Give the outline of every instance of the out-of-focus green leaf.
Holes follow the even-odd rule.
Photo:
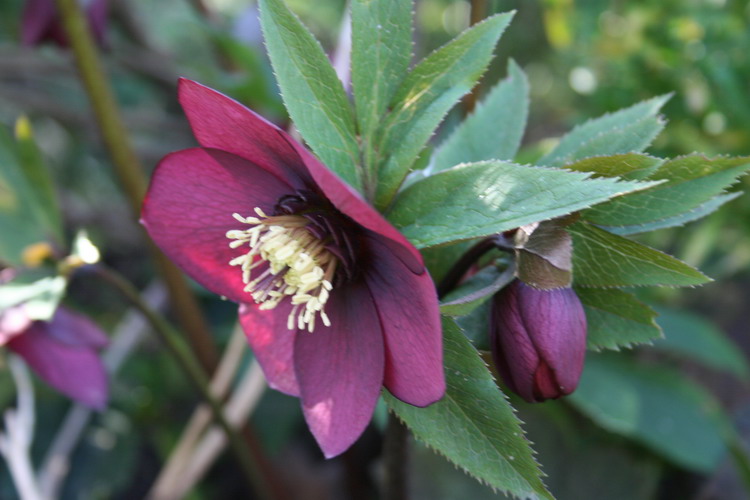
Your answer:
[[[622,347],[629,347],[634,344],[649,343],[655,339],[662,337],[662,332],[655,320],[657,313],[648,306],[629,293],[615,289],[598,289],[577,287],[576,292],[585,308],[588,326],[587,335],[587,347],[594,350],[609,349],[618,350]]]
[[[638,440],[663,457],[682,467],[701,472],[711,472],[726,451],[723,434],[728,422],[719,405],[710,394],[678,373],[665,367],[640,364],[623,355],[611,353],[589,355],[578,389],[567,399],[600,426],[612,432]]]
[[[31,189],[32,189],[40,223],[56,238],[58,242],[62,242],[62,223],[51,174],[36,143],[31,123],[27,117],[23,116],[17,120],[15,128],[15,137],[20,165]]]
[[[37,320],[47,320],[51,318],[64,294],[67,283],[64,277],[58,276],[38,276],[36,272],[28,275],[21,275],[13,281],[0,285],[0,311],[24,303],[24,310],[30,318]]]
[[[356,137],[354,115],[343,87],[322,48],[313,36],[287,7],[282,0],[260,0],[261,22],[268,51],[285,103],[290,115],[303,137],[323,162],[350,185],[359,191],[363,189],[361,174],[359,170],[359,148]]]
[[[597,224],[608,226],[624,226],[642,224],[676,216],[700,207],[722,192],[750,167],[750,158],[743,157],[731,158],[722,157],[709,159],[701,155],[692,155],[666,161],[649,179],[665,181],[660,184],[638,193],[634,193],[615,199],[586,211],[582,216],[587,220]]]
[[[433,246],[497,233],[535,222],[565,215],[608,199],[613,196],[647,187],[648,183],[610,179],[589,179],[587,174],[562,170],[518,165],[501,161],[489,161],[462,165],[446,170],[416,182],[399,194],[387,216],[418,248]]]
[[[676,216],[666,218],[643,224],[624,226],[606,226],[605,229],[615,234],[624,235],[637,234],[672,227],[678,227],[702,218],[712,213],[726,203],[739,197],[744,193],[740,192],[718,195],[707,202],[691,210]]]
[[[61,229],[59,212],[52,189],[49,173],[41,162],[41,158],[34,142],[30,124],[21,118],[17,133],[18,141],[14,140],[10,133],[4,128],[0,126],[0,236],[0,259],[15,267],[23,265],[23,251],[30,246],[42,242],[60,240]]]
[[[574,129],[562,138],[555,149],[538,161],[538,165],[553,166],[562,166],[580,159],[592,156],[620,154],[643,151],[663,128],[664,122],[656,115],[670,96],[666,95],[647,100],[625,109],[590,120]]]
[[[392,111],[385,120],[378,149],[380,155],[376,204],[380,208],[387,207],[412,166],[415,159],[446,114],[463,95],[469,92],[484,72],[492,59],[494,47],[513,16],[513,12],[493,16],[473,26],[451,42],[429,55],[411,71],[398,89],[390,105]]]
[[[418,408],[399,401],[389,394],[384,395],[386,402],[394,413],[409,426],[417,438],[477,479],[492,487],[522,498],[553,499],[541,480],[541,472],[533,457],[532,451],[511,406],[496,384],[483,361],[452,319],[444,318],[443,323],[447,388],[446,395],[439,401],[425,408]]]
[[[529,103],[529,84],[525,74],[512,59],[508,65],[508,77],[496,85],[469,116],[458,126],[434,154],[432,171],[437,172],[459,164],[495,159],[500,160],[512,160],[518,150],[526,125]]]
[[[664,338],[654,342],[654,347],[658,349],[673,352],[704,364],[715,369],[732,373],[743,379],[750,377],[750,368],[740,349],[729,340],[724,333],[713,324],[700,316],[684,311],[669,310],[664,308],[657,308],[659,315],[658,322],[665,332]]]
[[[619,287],[657,285],[670,286],[689,286],[707,283],[712,280],[698,270],[675,258],[652,248],[585,223],[576,223],[567,229],[572,233],[574,244],[573,264],[574,272],[574,283],[580,286],[603,287]]]

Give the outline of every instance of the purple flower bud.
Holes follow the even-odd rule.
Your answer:
[[[68,40],[60,19],[54,0],[26,0],[22,16],[22,23],[21,38],[24,45],[33,46],[38,45],[46,41],[51,41],[62,47],[68,47]],[[107,22],[108,0],[78,0],[88,19],[94,38],[99,45],[103,47]]]
[[[571,288],[539,290],[516,280],[493,297],[490,333],[493,360],[502,378],[510,388],[528,402],[539,402],[569,394],[576,389],[582,371],[586,347],[586,318],[582,303]]]

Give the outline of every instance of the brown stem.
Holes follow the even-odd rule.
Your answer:
[[[408,460],[408,429],[399,420],[394,414],[389,414],[384,443],[384,447],[383,451],[385,466],[385,470],[383,498],[390,500],[408,500],[407,478]]]
[[[470,21],[470,25],[474,25],[483,20],[487,14],[487,0],[471,0]],[[464,97],[463,104],[465,114],[471,113],[474,109],[478,100],[478,95],[481,85],[480,83],[477,83],[469,94]]]
[[[76,0],[55,0],[74,55],[80,78],[88,95],[105,144],[108,150],[118,178],[128,200],[136,220],[140,217],[140,210],[147,186],[145,171],[135,153],[124,125],[108,79],[105,73],[87,22]],[[193,349],[205,370],[212,372],[218,361],[218,354],[195,298],[188,288],[181,272],[154,246],[150,245],[157,267],[165,282],[170,295],[170,300],[182,328],[187,334]]]

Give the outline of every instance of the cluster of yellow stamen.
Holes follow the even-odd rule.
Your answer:
[[[338,259],[326,249],[325,244],[306,229],[310,220],[298,215],[267,216],[260,208],[255,208],[256,217],[244,217],[236,213],[232,216],[239,222],[250,225],[249,229],[227,231],[226,236],[231,240],[230,247],[237,248],[246,245],[250,248],[249,252],[230,261],[230,265],[241,267],[245,289],[264,310],[273,309],[286,298],[290,297],[293,307],[286,322],[289,330],[304,329],[313,332],[318,314],[325,326],[330,326],[330,320],[323,309],[328,300]],[[268,268],[257,277],[252,278],[252,270],[268,262]]]

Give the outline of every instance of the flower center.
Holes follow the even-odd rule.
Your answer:
[[[246,290],[263,310],[274,309],[285,297],[290,297],[293,306],[287,321],[288,329],[306,329],[313,332],[317,315],[327,327],[332,324],[324,309],[332,288],[332,282],[338,261],[337,257],[327,249],[325,243],[306,228],[311,223],[307,218],[295,214],[268,216],[259,208],[255,208],[256,217],[244,217],[236,213],[232,216],[239,222],[250,225],[249,229],[227,231],[226,236],[231,240],[230,247],[234,249],[248,244],[250,251],[230,261],[230,265],[241,267]],[[252,278],[252,271],[266,263],[267,267],[258,277]]]

